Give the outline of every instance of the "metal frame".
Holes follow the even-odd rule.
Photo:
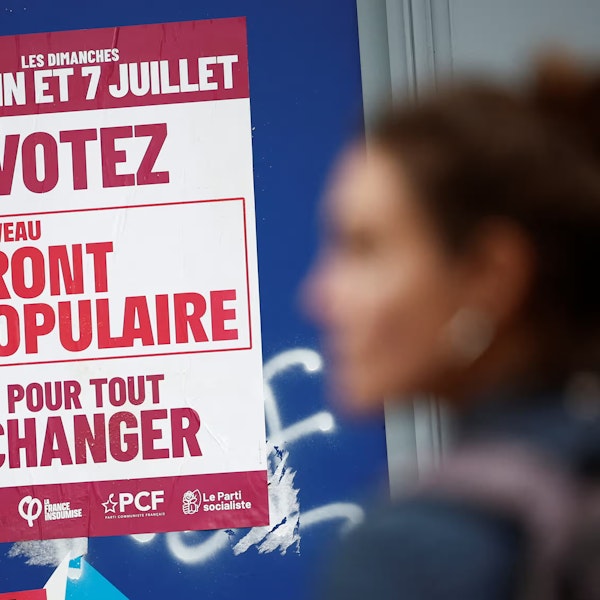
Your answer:
[[[367,136],[378,111],[385,105],[399,101],[417,101],[423,91],[452,76],[452,45],[450,0],[357,0],[357,7],[365,124]],[[392,497],[396,497],[425,470],[439,462],[449,442],[450,427],[447,413],[436,400],[426,398],[403,403],[388,401],[385,413],[390,491]]]

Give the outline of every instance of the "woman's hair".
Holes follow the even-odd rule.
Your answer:
[[[378,121],[373,134],[373,141],[395,158],[411,179],[419,199],[437,226],[449,251],[459,253],[466,250],[485,224],[495,219],[503,219],[519,227],[530,241],[535,253],[535,273],[524,315],[533,324],[540,340],[557,363],[568,369],[600,369],[600,135],[600,73],[580,70],[565,62],[555,60],[541,65],[529,84],[517,90],[475,83],[456,85],[426,98],[417,104],[391,110]]]

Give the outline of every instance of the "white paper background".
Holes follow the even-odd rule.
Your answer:
[[[40,196],[27,191],[22,184],[20,159],[16,166],[12,195],[2,199],[4,215],[99,207],[122,206],[245,197],[253,350],[18,366],[0,367],[0,424],[7,419],[6,384],[77,379],[83,385],[82,401],[91,414],[95,411],[94,390],[86,384],[91,379],[164,373],[160,405],[113,407],[107,410],[107,417],[115,411],[191,406],[201,415],[200,443],[203,457],[143,461],[140,454],[132,462],[120,463],[109,458],[109,463],[62,466],[56,460],[51,467],[0,468],[0,486],[8,486],[257,470],[265,468],[259,307],[254,216],[249,100],[242,99],[199,103],[3,118],[3,134],[45,131],[57,137],[60,130],[167,122],[168,135],[154,170],[169,170],[169,184],[102,189],[99,142],[88,142],[88,190],[73,191],[70,144],[60,144],[60,182],[56,189]],[[114,334],[119,334],[121,316],[119,299],[127,295],[147,295],[151,314],[154,294],[194,291],[208,295],[209,290],[236,288],[238,300],[225,306],[236,308],[240,340],[209,344],[158,346],[111,350],[110,355],[133,354],[247,346],[248,339],[246,278],[241,201],[38,216],[42,223],[42,238],[33,244],[43,250],[49,245],[109,241],[115,243],[108,265],[109,296],[116,311]],[[128,151],[128,160],[117,172],[135,172],[149,139],[118,140],[117,147]],[[38,427],[38,455],[42,446],[46,414],[62,414],[66,431],[72,424],[72,411],[42,412],[35,414]],[[65,351],[41,338],[39,360],[53,360],[65,357]],[[59,300],[104,297],[93,292],[82,295],[61,296]],[[2,250],[9,255],[24,242],[2,244]],[[55,305],[58,299],[45,295],[29,302],[45,301]],[[0,436],[0,453],[6,452],[6,436]],[[20,409],[19,416],[34,416]],[[15,308],[23,302],[14,299]],[[17,220],[3,216],[2,221]],[[204,321],[210,336],[210,324]],[[168,446],[158,441],[156,447]]]

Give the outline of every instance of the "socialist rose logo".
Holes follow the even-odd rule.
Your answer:
[[[202,500],[200,491],[197,489],[192,491],[190,490],[186,491],[183,495],[182,504],[182,510],[184,514],[194,514],[199,511]]]

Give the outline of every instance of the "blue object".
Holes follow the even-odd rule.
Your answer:
[[[129,600],[87,562],[81,557],[71,560],[69,564],[70,569],[76,569],[81,572],[81,576],[77,579],[68,578],[65,597],[65,600]]]

